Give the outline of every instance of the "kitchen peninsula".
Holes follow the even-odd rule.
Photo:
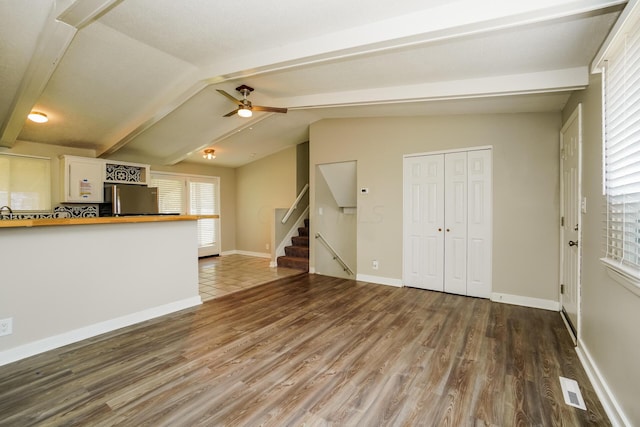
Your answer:
[[[198,285],[197,220],[201,216],[137,216],[121,217],[30,219],[0,220],[0,240],[3,245],[3,254],[0,258],[0,317],[12,319],[12,334],[0,337],[0,365],[139,322],[200,304]]]

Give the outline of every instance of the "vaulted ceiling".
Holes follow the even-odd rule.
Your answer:
[[[344,0],[304,1],[299,0],[214,2],[207,0],[8,0],[0,3],[0,146],[11,147],[18,140],[96,149],[96,155],[157,164],[174,164],[183,160],[200,161],[202,148],[216,148],[216,165],[236,167],[308,139],[309,124],[322,118],[337,117],[560,111],[573,91],[587,85],[590,62],[626,2],[610,0],[547,0],[525,1],[501,0],[402,0],[398,1]],[[252,118],[222,117],[237,107],[215,90],[220,89],[241,98],[235,88],[243,83],[256,89],[248,98],[255,104],[289,108],[288,114],[255,112]],[[41,126],[25,120],[31,109],[45,112],[51,120]]]

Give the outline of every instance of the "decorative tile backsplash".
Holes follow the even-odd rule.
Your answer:
[[[98,205],[75,205],[71,206],[67,205],[62,205],[54,207],[54,214],[60,214],[62,218],[64,213],[70,218],[77,218],[98,217]]]
[[[45,213],[41,212],[37,212],[31,213],[25,212],[9,214],[4,214],[0,215],[0,220],[37,219],[68,218],[79,218],[98,217],[98,205],[74,205],[72,206],[62,205],[55,207],[53,212],[49,212]]]
[[[106,163],[106,182],[111,182],[140,183],[144,181],[142,174],[143,168],[136,166],[124,165],[112,164]]]

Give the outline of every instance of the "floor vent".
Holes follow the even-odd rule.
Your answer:
[[[566,404],[575,407],[586,410],[586,407],[577,381],[563,377],[559,377],[563,396]]]

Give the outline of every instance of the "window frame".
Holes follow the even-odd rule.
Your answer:
[[[593,61],[592,72],[602,74],[602,188],[605,200],[604,243],[604,256],[600,259],[605,267],[609,277],[640,297],[640,261],[637,257],[633,262],[626,258],[628,243],[632,244],[636,252],[640,251],[640,216],[634,220],[626,218],[627,212],[624,208],[628,202],[624,199],[631,194],[639,195],[640,191],[628,189],[622,192],[622,203],[613,198],[620,198],[621,194],[611,192],[611,169],[608,165],[613,163],[607,156],[619,141],[609,136],[607,130],[611,130],[612,123],[610,121],[612,104],[616,110],[617,120],[628,111],[626,105],[634,103],[627,102],[629,92],[634,96],[634,101],[640,101],[640,94],[627,89],[627,85],[620,83],[620,79],[625,80],[640,80],[640,67],[626,67],[629,63],[633,64],[640,60],[640,39],[637,27],[640,23],[640,11],[639,2],[633,1],[628,4]],[[612,77],[609,62],[625,61],[623,71],[619,71]],[[640,139],[632,138],[631,143],[635,155],[640,155]],[[630,122],[626,120],[623,127],[631,128],[640,124],[640,119]],[[613,213],[619,218],[612,218],[612,207],[623,205],[622,211]],[[618,191],[629,184],[617,183],[614,189]],[[612,91],[619,98],[612,100],[607,95]],[[617,230],[611,224],[615,222],[623,225]],[[607,87],[610,81],[616,81],[615,88]],[[625,237],[630,227],[633,238]],[[615,248],[613,242],[621,242],[621,247]],[[624,98],[625,104],[612,102]],[[626,63],[630,54],[632,60]],[[635,31],[635,38],[631,37]],[[626,74],[630,70],[632,74]]]

